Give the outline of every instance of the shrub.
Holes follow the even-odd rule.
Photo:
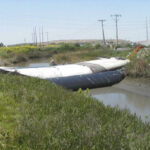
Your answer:
[[[128,75],[135,77],[150,77],[150,68],[149,64],[146,60],[142,59],[135,59],[131,61],[126,67],[126,71]]]
[[[74,51],[76,49],[75,45],[71,44],[62,44],[60,48],[61,50],[66,51]]]
[[[95,49],[98,49],[102,47],[100,44],[96,44],[95,47]]]

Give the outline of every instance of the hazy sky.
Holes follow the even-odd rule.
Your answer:
[[[120,19],[118,24],[119,28],[119,37],[122,39],[135,41],[144,40],[146,39],[146,17],[148,18],[148,22],[150,27],[150,0],[0,0],[0,42],[3,42],[5,44],[12,44],[24,42],[24,38],[28,42],[32,42],[32,30],[35,25],[39,31],[39,27],[43,26],[46,40],[46,32],[50,33],[49,34],[49,40],[77,39],[102,39],[101,27],[100,23],[96,20],[101,19],[106,19],[105,26],[105,33],[106,39],[110,39],[115,38],[115,24],[114,20],[109,16],[112,14],[121,14],[122,16]]]

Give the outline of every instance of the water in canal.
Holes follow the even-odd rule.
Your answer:
[[[42,59],[37,59],[31,60],[27,62],[20,63],[17,67],[47,67],[51,66],[50,63],[51,59],[49,58],[45,59],[44,57],[44,59],[40,58]]]
[[[118,88],[119,87],[112,86],[114,87],[109,87],[96,89],[92,90],[91,91],[92,96],[97,99],[105,105],[109,105],[113,107],[117,106],[118,108],[123,109],[128,109],[132,114],[136,113],[137,116],[142,118],[141,119],[145,122],[150,122],[150,98],[149,96],[145,96],[137,93],[131,92],[127,90]]]

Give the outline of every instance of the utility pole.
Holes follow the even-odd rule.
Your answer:
[[[148,21],[146,17],[146,40],[148,41],[149,40],[148,27]]]
[[[34,28],[33,26],[33,31],[32,35],[33,45],[35,44],[35,36],[34,32]]]
[[[36,26],[35,28],[35,44],[37,47],[37,41],[38,43],[37,39],[37,35]]]
[[[31,34],[32,38],[32,42],[34,45],[34,34],[33,33]]]
[[[106,45],[105,37],[104,28],[104,22],[107,21],[102,19],[97,21],[101,22],[102,30],[103,40],[103,44]]]
[[[27,42],[25,37],[24,40],[24,44],[28,43]]]
[[[121,15],[119,14],[114,14],[116,15],[112,15],[110,16],[114,19],[116,26],[116,44],[118,47],[118,25],[119,17],[121,17]]]
[[[33,42],[37,47],[37,36],[36,27],[34,27],[33,30]]]
[[[39,26],[39,44],[41,48],[41,28]]]
[[[47,38],[47,45],[49,41],[49,34],[50,33],[46,32]]]
[[[43,26],[42,27],[42,46],[44,46],[44,37]]]

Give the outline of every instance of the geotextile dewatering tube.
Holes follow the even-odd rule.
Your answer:
[[[47,79],[49,80],[55,84],[59,85],[67,89],[76,90],[80,89],[78,88],[85,89],[89,88],[89,89],[102,87],[111,86],[119,82],[124,79],[125,75],[124,70],[120,69],[119,70],[109,71],[102,72],[90,74],[83,75],[79,75],[67,77],[63,77],[53,78]]]
[[[125,76],[124,71],[120,70],[117,69],[122,67],[125,66],[128,62],[129,64],[129,60],[125,60],[117,58],[100,58],[96,60],[82,62],[74,64],[61,65],[46,67],[33,67],[35,68],[30,67],[28,68],[24,67],[20,68],[8,67],[0,67],[0,72],[6,73],[17,74],[25,76],[35,77],[47,80],[49,80],[54,83],[68,89],[76,90],[80,88],[82,89],[103,87],[110,86],[121,81]]]

